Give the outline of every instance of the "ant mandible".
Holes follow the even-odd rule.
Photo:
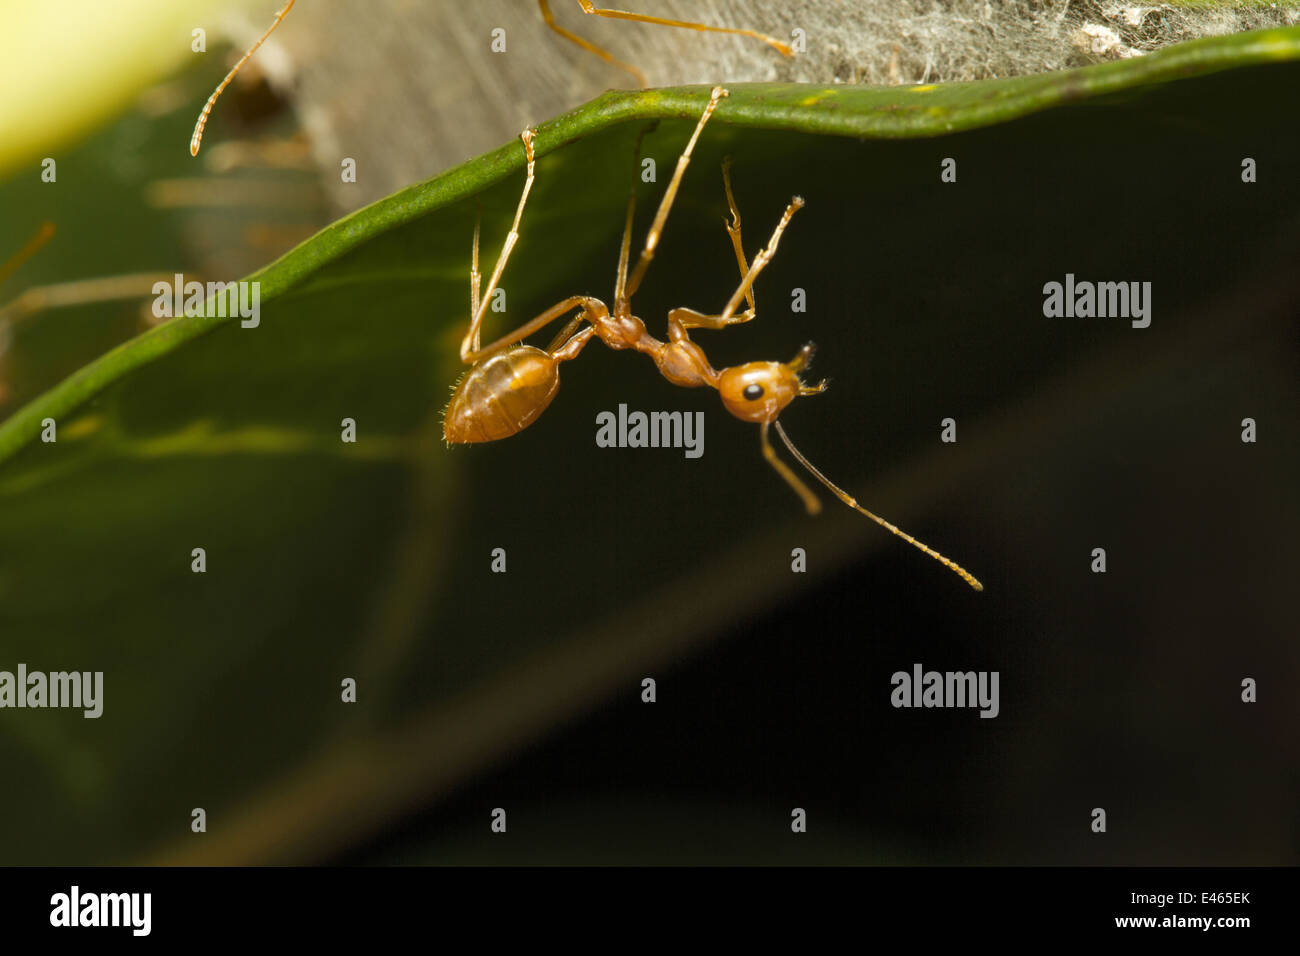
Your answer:
[[[527,128],[521,135],[527,161],[527,175],[514,219],[482,296],[478,258],[479,224],[475,226],[470,275],[471,322],[459,348],[462,361],[472,366],[457,384],[444,416],[444,437],[449,444],[487,442],[512,436],[532,424],[550,404],[559,389],[559,364],[576,358],[594,336],[614,350],[631,349],[649,356],[668,382],[685,387],[716,388],[726,409],[740,420],[759,424],[762,455],[802,499],[809,514],[820,512],[820,501],[774,451],[767,433],[772,426],[795,459],[847,506],[863,514],[956,572],[975,590],[983,590],[981,583],[965,569],[866,509],[812,465],[792,443],[777,418],[794,398],[823,392],[828,384],[807,385],[798,376],[811,362],[815,346],[806,343],[789,363],[757,361],[716,371],[689,334],[691,328],[720,329],[756,318],[752,283],[775,254],[780,237],[804,201],[796,196],[788,204],[767,245],[747,264],[741,240],[741,224],[730,181],[729,164],[723,163],[723,176],[731,217],[727,225],[742,279],[720,315],[708,315],[683,307],[668,313],[668,342],[649,335],[643,321],[631,313],[630,301],[647,272],[681,182],[703,128],[727,91],[717,86],[678,161],[633,270],[627,271],[636,194],[629,195],[612,307],[591,296],[570,296],[487,346],[480,346],[480,331],[487,308],[518,238],[521,218],[535,178],[534,132]],[[546,349],[520,344],[525,338],[578,309]],[[743,298],[747,310],[736,313]]]

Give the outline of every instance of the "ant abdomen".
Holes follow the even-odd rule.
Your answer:
[[[475,365],[458,383],[444,416],[444,437],[448,443],[472,443],[492,441],[512,436],[534,422],[549,405],[558,391],[560,384],[558,361],[548,353],[532,346],[520,346],[497,354]]]

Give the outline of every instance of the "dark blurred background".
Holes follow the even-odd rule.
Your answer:
[[[788,355],[809,336],[824,346],[814,370],[834,380],[827,395],[796,402],[784,419],[795,440],[830,476],[870,475],[863,502],[982,576],[987,592],[976,596],[939,566],[830,501],[821,519],[791,520],[799,504],[759,460],[753,430],[711,411],[712,395],[681,395],[636,361],[595,348],[565,371],[565,391],[527,440],[544,462],[505,501],[474,498],[469,522],[479,542],[599,536],[607,547],[571,564],[537,554],[524,573],[542,578],[550,599],[497,606],[474,590],[444,627],[475,629],[485,642],[563,627],[576,605],[623,606],[690,627],[691,603],[659,602],[641,586],[639,551],[667,535],[683,561],[727,543],[735,529],[716,518],[721,502],[740,499],[745,524],[783,523],[768,550],[721,566],[695,561],[703,578],[760,565],[775,581],[813,524],[864,526],[840,564],[825,568],[812,547],[806,577],[713,627],[693,656],[644,670],[658,681],[658,703],[642,704],[637,674],[616,685],[585,715],[542,739],[523,739],[508,759],[384,836],[336,859],[349,862],[823,862],[1121,864],[1295,864],[1299,855],[1294,583],[1300,470],[1297,316],[1300,312],[1300,154],[1293,126],[1269,116],[1298,74],[1289,66],[1172,86],[1138,104],[1114,100],[940,141],[859,144],[795,138],[749,149],[771,161],[760,188],[738,155],[736,177],[752,246],[792,190],[809,199],[760,285],[760,320],[742,331],[696,334],[718,364]],[[709,408],[705,459],[592,448],[592,413],[622,401],[634,408]],[[990,721],[968,711],[892,709],[890,675],[920,662],[929,670],[999,670],[1002,714]],[[1041,284],[1075,277],[1153,282],[1153,323],[1141,330],[1118,318],[1043,318]],[[728,288],[724,243],[711,251],[710,299],[676,292],[704,270],[670,231],[638,310],[653,317],[675,302],[712,302]],[[717,185],[706,144],[685,202]],[[807,286],[810,314],[790,317],[786,289]],[[940,156],[959,158],[958,185],[936,183]],[[509,837],[488,832],[492,807],[508,809]],[[958,445],[939,444],[939,420],[958,419]],[[808,835],[790,834],[791,808],[809,811]],[[1240,182],[1242,157],[1259,161],[1260,183]],[[1260,423],[1257,444],[1240,442],[1242,418]],[[925,509],[898,515],[910,492],[931,499]],[[1090,832],[1092,808],[1106,808],[1108,832]],[[1106,548],[1108,572],[1091,573],[1092,548]],[[1240,701],[1244,677],[1259,682],[1259,702]],[[609,278],[604,262],[592,266],[592,287]],[[879,459],[905,463],[881,476]]]

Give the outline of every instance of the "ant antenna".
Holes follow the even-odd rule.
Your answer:
[[[977,591],[984,591],[981,582],[959,565],[930,548],[894,525],[864,508],[853,498],[832,482],[799,452],[778,421],[773,423],[779,436],[792,455],[815,477],[845,504],[866,516],[952,570]],[[791,483],[801,495],[811,494],[795,479]],[[771,451],[766,436],[766,423],[764,423],[762,437],[766,455]],[[788,469],[778,468],[784,478]],[[775,462],[774,457],[769,457],[769,461]],[[786,480],[791,481],[792,473]],[[816,513],[810,508],[810,513]]]
[[[205,126],[209,116],[217,100],[245,63],[272,33],[293,6],[296,0],[286,0],[284,5],[277,14],[272,24],[258,40],[248,50],[228,73],[209,98],[206,103],[196,123],[190,145],[191,156],[197,156]]]
[[[51,222],[44,222],[30,240],[6,263],[0,265],[0,283],[5,280],[52,238],[55,232],[55,225]]]

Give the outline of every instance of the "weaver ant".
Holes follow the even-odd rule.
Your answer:
[[[475,226],[470,275],[471,322],[459,348],[462,361],[472,366],[457,384],[444,416],[444,437],[449,444],[486,442],[508,437],[531,425],[551,403],[559,388],[559,364],[576,358],[594,336],[614,350],[631,349],[649,356],[666,380],[682,387],[712,387],[718,391],[726,410],[739,419],[759,424],[762,455],[802,499],[809,514],[819,513],[820,501],[776,454],[767,435],[772,426],[795,460],[845,504],[863,514],[947,566],[978,591],[983,589],[979,581],[963,568],[866,509],[826,477],[796,449],[777,418],[795,397],[822,393],[828,384],[807,385],[798,376],[810,363],[815,347],[806,343],[789,363],[757,361],[719,370],[713,368],[702,349],[688,337],[691,328],[720,329],[756,318],[752,283],[775,254],[780,237],[804,200],[793,197],[766,246],[748,263],[742,246],[740,217],[732,191],[728,164],[723,165],[724,184],[731,215],[728,229],[741,275],[741,281],[720,315],[706,315],[685,307],[668,312],[668,342],[650,336],[643,321],[631,313],[630,301],[647,272],[681,182],[703,128],[727,91],[717,86],[678,161],[633,270],[627,271],[636,194],[629,196],[611,311],[604,302],[589,296],[570,296],[485,347],[480,345],[481,324],[519,234],[520,221],[535,177],[534,132],[527,128],[521,135],[527,162],[526,179],[511,227],[482,296],[478,258],[479,224]],[[575,309],[579,310],[545,349],[519,344],[526,338]],[[742,298],[749,307],[737,314]]]

